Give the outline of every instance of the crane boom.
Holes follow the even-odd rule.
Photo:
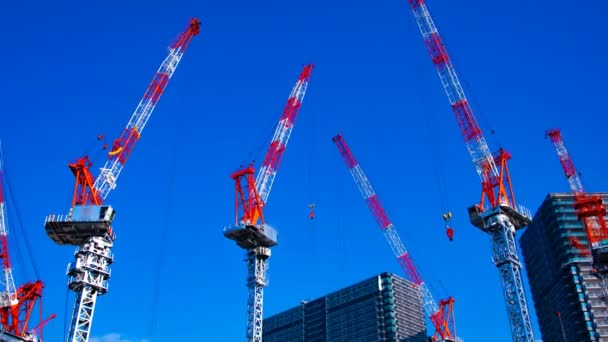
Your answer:
[[[510,153],[501,149],[497,153],[492,154],[466,97],[452,62],[430,14],[424,0],[408,0],[413,12],[427,49],[447,96],[466,146],[482,184],[481,203],[468,209],[471,223],[490,236],[494,263],[499,270],[513,341],[534,342],[534,335],[524,289],[519,258],[515,241],[515,230],[525,228],[531,221],[531,214],[526,208],[517,206],[512,188],[507,162],[511,157]],[[484,207],[486,197],[490,206]]]
[[[255,185],[261,200],[262,207],[266,203],[280,163],[285,150],[305,95],[313,67],[312,64],[304,67],[297,81],[290,94],[279,121],[276,127],[269,147],[256,177]]]
[[[489,147],[473,113],[450,58],[429,12],[423,0],[409,0],[418,25],[424,41],[448,98],[467,148],[475,166],[476,170],[482,181],[488,181],[487,177],[490,176],[484,170],[489,167],[491,176],[499,177],[499,172]]]
[[[366,175],[352,153],[341,134],[337,134],[332,140],[336,145],[353,178],[375,219],[378,225],[383,232],[385,237],[400,265],[407,279],[420,289],[424,311],[426,315],[433,324],[435,329],[434,340],[452,341],[456,339],[454,318],[452,314],[444,315],[445,305],[449,305],[451,312],[451,305],[455,301],[451,298],[441,301],[441,309],[435,300],[426,284],[418,271],[412,258],[405,247],[395,227],[387,215]]]
[[[152,113],[185,52],[192,38],[198,34],[200,29],[200,22],[196,19],[192,19],[189,24],[188,28],[178,36],[176,40],[170,46],[168,55],[163,61],[131,117],[121,136],[114,141],[111,151],[108,154],[108,159],[95,181],[93,186],[102,201],[107,197],[110,191],[116,187],[116,181],[132,151]]]
[[[556,150],[559,159],[566,177],[568,181],[570,188],[575,195],[579,195],[585,193],[581,180],[570,155],[567,150],[561,136],[561,130],[556,128],[548,130],[546,134],[551,140]]]

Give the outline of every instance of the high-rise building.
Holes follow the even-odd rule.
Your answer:
[[[427,342],[427,335],[421,299],[419,291],[413,284],[395,275],[388,273],[383,273],[320,298],[309,301],[302,301],[300,305],[265,319],[263,323],[263,342],[356,342],[379,341],[412,342]]]
[[[599,280],[593,275],[591,258],[584,255],[571,241],[572,236],[585,246],[588,242],[583,222],[578,219],[574,204],[573,194],[550,193],[544,200],[527,229],[520,238],[520,244],[530,284],[543,341],[608,341],[608,310]],[[607,202],[608,193],[597,193]]]

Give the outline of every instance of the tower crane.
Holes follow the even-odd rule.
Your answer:
[[[523,285],[520,262],[515,241],[516,231],[531,223],[531,213],[522,206],[517,206],[511,183],[507,162],[511,157],[510,153],[502,149],[492,154],[466,97],[451,60],[426,5],[424,0],[408,0],[413,12],[426,46],[448,98],[466,146],[482,184],[482,190],[480,203],[468,209],[472,224],[490,236],[494,263],[499,270],[513,341],[534,341],[534,334]]]
[[[313,65],[305,65],[290,95],[274,132],[271,142],[264,159],[255,179],[254,178],[255,169],[251,165],[235,172],[230,176],[235,182],[236,197],[235,216],[235,225],[224,230],[224,236],[235,241],[238,246],[246,250],[248,299],[247,308],[247,321],[246,342],[262,342],[263,304],[263,290],[267,285],[266,273],[271,252],[270,248],[278,243],[276,230],[265,223],[263,212],[271,189],[305,95],[313,67]]]
[[[17,287],[12,272],[12,267],[9,257],[8,234],[6,204],[4,194],[4,162],[1,147],[0,149],[0,258],[2,261],[2,277],[0,281],[0,318],[1,330],[0,335],[6,334],[18,341],[38,342],[43,340],[42,335],[42,328],[47,322],[56,316],[53,314],[43,321],[42,312],[42,295],[43,285],[42,281],[29,282]],[[30,328],[29,323],[31,320],[34,308],[38,304],[40,311],[40,322],[38,326],[34,328]]]
[[[604,302],[608,302],[608,228],[605,221],[606,207],[601,197],[597,195],[588,194],[584,189],[581,180],[570,155],[566,148],[561,135],[561,129],[549,129],[546,134],[551,140],[556,150],[559,159],[570,187],[574,195],[575,202],[574,206],[577,212],[578,217],[583,221],[587,238],[587,243],[586,245],[579,241],[575,237],[571,237],[570,242],[580,251],[583,256],[591,256],[593,266],[594,274],[599,280],[602,287]]]
[[[67,215],[49,215],[45,221],[45,229],[49,237],[58,244],[78,246],[75,252],[75,261],[69,264],[67,270],[69,289],[77,293],[69,330],[69,342],[88,342],[97,297],[108,293],[108,281],[111,275],[110,266],[113,261],[112,249],[115,236],[111,227],[115,214],[114,208],[104,204],[106,197],[116,186],[116,182],[156,105],[183,56],[192,38],[200,32],[200,21],[195,18],[190,20],[187,27],[169,47],[168,56],[164,59],[122,133],[113,143],[106,162],[95,179],[90,170],[92,163],[86,155],[69,164],[70,169],[76,178],[73,194],[72,205]]]
[[[376,193],[366,175],[340,133],[331,139],[336,145],[345,163],[376,221],[379,227],[383,233],[407,279],[419,289],[422,299],[423,308],[425,313],[435,330],[432,341],[455,341],[457,340],[453,310],[453,304],[456,300],[451,297],[441,300],[437,303],[430,290],[419,273],[413,260],[402,241],[395,227],[385,211]]]

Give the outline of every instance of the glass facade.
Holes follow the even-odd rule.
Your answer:
[[[574,206],[574,198],[572,194],[561,194],[553,193],[548,195],[535,215],[533,221],[520,238],[520,244],[528,276],[543,339],[547,341],[581,341],[608,341],[608,308],[602,300],[602,291],[599,280],[592,274],[591,259],[582,255],[578,249],[571,244],[570,237],[576,237],[584,246],[588,243],[583,223],[578,219]],[[608,200],[608,193],[598,193],[604,200]]]
[[[263,338],[264,342],[296,342],[300,341],[313,342],[366,342],[371,341],[418,342],[426,342],[428,338],[426,332],[421,300],[418,289],[406,280],[388,273],[383,273],[379,275],[315,300],[302,303],[298,306],[265,319],[263,325],[264,329]]]

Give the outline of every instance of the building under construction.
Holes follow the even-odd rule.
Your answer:
[[[584,224],[576,215],[574,194],[551,193],[546,198],[535,215],[533,221],[520,239],[521,246],[543,340],[548,341],[608,341],[608,309],[604,299],[600,281],[593,273],[592,259],[570,242],[574,236],[585,245],[587,241]],[[592,195],[600,195],[604,201],[608,200],[608,193],[597,193]]]
[[[342,341],[381,341],[424,342],[428,341],[419,289],[404,279],[389,273],[384,273],[311,301],[302,301],[300,305],[265,319],[264,324],[263,341],[268,342],[299,341],[333,342]]]

